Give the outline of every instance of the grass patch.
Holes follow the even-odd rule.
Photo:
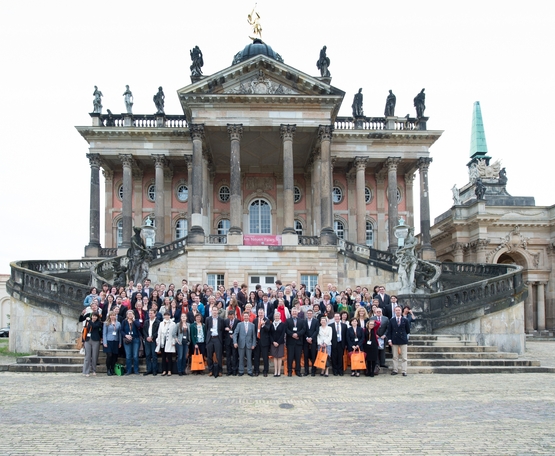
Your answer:
[[[29,356],[30,354],[31,353],[10,352],[9,349],[9,338],[0,338],[0,356],[18,357],[25,356]]]

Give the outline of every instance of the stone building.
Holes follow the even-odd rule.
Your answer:
[[[536,206],[533,197],[512,197],[507,190],[507,174],[498,162],[490,163],[491,157],[487,156],[487,147],[480,106],[476,101],[474,111],[469,168],[469,182],[459,190],[454,188],[454,204],[452,208],[435,219],[434,225],[431,229],[432,245],[436,251],[438,260],[469,263],[516,264],[523,267],[523,279],[528,286],[528,297],[524,303],[526,333],[555,329],[555,206]],[[478,177],[486,189],[482,200],[477,198],[476,191]]]
[[[87,257],[121,254],[129,247],[133,226],[152,224],[157,229],[153,245],[161,246],[187,236],[187,245],[207,258],[228,257],[227,266],[233,266],[237,251],[252,259],[252,246],[281,246],[289,251],[287,264],[265,267],[268,277],[286,273],[299,282],[303,272],[313,276],[319,268],[301,247],[311,246],[318,251],[337,244],[337,238],[386,251],[397,246],[392,230],[401,216],[414,225],[414,176],[419,171],[422,184],[415,194],[420,200],[423,257],[434,258],[429,236],[430,214],[427,186],[431,147],[443,132],[427,130],[427,118],[385,117],[337,117],[346,93],[331,85],[331,78],[311,76],[287,65],[269,45],[255,40],[234,56],[233,64],[209,76],[191,76],[192,83],[176,91],[184,113],[177,115],[113,115],[91,114],[93,125],[76,127],[89,145],[88,157],[91,168],[90,242],[84,250]],[[214,273],[228,285],[233,278],[223,266],[206,263],[193,274],[201,282],[214,282]],[[105,193],[105,225],[100,228],[100,191]],[[266,247],[255,255],[262,262],[276,253]],[[332,266],[325,274],[325,279],[336,282],[338,273]],[[291,273],[289,267],[295,254],[299,260],[297,272]],[[101,168],[105,178],[103,190],[98,181]],[[100,246],[100,230],[104,232],[105,246]],[[192,274],[191,264],[181,266]]]

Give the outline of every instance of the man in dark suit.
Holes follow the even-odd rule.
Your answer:
[[[389,368],[386,364],[385,357],[385,351],[387,332],[389,325],[389,319],[383,315],[383,310],[379,306],[376,310],[376,315],[371,318],[381,323],[378,329],[377,334],[380,339],[384,341],[383,348],[378,348],[379,358],[379,363],[380,367],[385,368]]]
[[[313,319],[313,310],[309,308],[306,312],[306,330],[303,341],[304,364],[305,376],[307,376],[309,372],[309,360],[312,364],[311,376],[315,376],[316,372],[316,368],[314,366],[315,358],[316,360],[318,346],[317,342],[317,338],[320,325],[315,317]]]
[[[271,342],[270,337],[271,320],[264,316],[264,309],[259,308],[257,317],[253,322],[257,332],[256,339],[256,346],[253,354],[254,362],[253,366],[254,376],[259,376],[260,358],[262,355],[263,363],[263,376],[267,378],[269,369],[269,351]]]
[[[132,294],[131,299],[131,310],[135,309],[135,307],[137,300],[143,301],[142,300],[142,298],[146,296],[148,299],[148,295],[147,293],[143,291],[142,286],[139,282],[137,285],[137,291]]]
[[[223,340],[224,334],[224,320],[218,316],[219,311],[218,311],[217,307],[212,307],[212,316],[206,319],[206,325],[207,331],[206,342],[207,358],[209,375],[213,375],[216,379],[218,377],[221,369],[222,363]],[[214,352],[216,356],[217,361],[215,366],[213,360]]]
[[[156,317],[156,311],[152,308],[149,312],[149,317],[144,324],[143,328],[144,346],[146,361],[146,372],[142,375],[147,375],[151,374],[156,376],[158,371],[158,366],[156,350],[156,341],[158,336],[159,322]]]
[[[238,354],[236,349],[233,344],[233,335],[240,321],[236,316],[235,311],[231,310],[227,312],[228,316],[224,323],[225,339],[224,343],[226,352],[227,362],[227,375],[237,375],[238,371]]]
[[[147,277],[144,281],[144,283],[142,291],[148,295],[146,296],[150,298],[151,295],[154,290],[155,289],[151,287],[151,280],[148,278]]]
[[[295,360],[295,371],[297,376],[301,378],[301,355],[304,336],[306,332],[306,320],[298,318],[298,310],[294,307],[291,311],[291,317],[286,320],[286,336],[287,358],[288,376],[292,377],[292,368],[293,360]]]
[[[332,343],[331,358],[333,375],[337,376],[338,375],[343,376],[343,358],[346,339],[347,326],[340,321],[340,313],[334,313],[334,321],[330,325],[332,328]]]
[[[263,309],[264,313],[264,317],[268,319],[269,319],[271,323],[273,320],[274,313],[275,309],[274,304],[269,301],[268,295],[265,292],[262,296],[262,302],[258,303],[256,308],[258,312],[259,309]]]
[[[241,309],[244,310],[245,306],[246,305],[248,296],[247,285],[243,283],[241,286],[241,290],[237,293],[236,298]]]
[[[399,305],[397,302],[397,296],[393,295],[391,296],[390,297],[390,304],[383,309],[383,315],[389,319],[391,319],[395,314],[395,310],[393,309]]]
[[[390,297],[389,295],[385,293],[385,288],[384,286],[380,286],[378,290],[378,294],[376,296],[379,302],[379,307],[383,310],[387,309],[385,308],[389,306],[390,306],[391,300],[390,302]]]
[[[393,355],[393,368],[391,375],[398,375],[399,355],[401,358],[401,370],[403,376],[407,376],[407,357],[408,335],[410,332],[410,325],[409,320],[402,316],[402,312],[401,307],[395,307],[395,315],[389,323],[387,335],[388,343],[392,347]]]

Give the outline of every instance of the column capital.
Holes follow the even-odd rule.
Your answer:
[[[167,167],[163,169],[164,175],[164,181],[167,182],[171,183],[173,179],[173,169],[169,167]]]
[[[401,158],[399,157],[388,157],[384,164],[388,169],[390,171],[396,171],[399,163],[401,162]]]
[[[235,140],[236,140],[240,141],[242,137],[243,133],[243,125],[241,124],[227,124],[227,129],[230,141]]]
[[[367,158],[369,157],[355,157],[354,164],[357,171],[360,170],[365,170],[369,159]]]
[[[103,169],[102,172],[104,177],[106,181],[109,181],[113,180],[113,176],[114,174],[112,170],[108,169]]]
[[[405,181],[406,185],[412,185],[415,179],[415,173],[408,173],[406,174],[405,175]]]
[[[192,140],[203,140],[205,135],[204,134],[204,124],[189,124],[189,129]]]
[[[346,176],[347,182],[350,184],[354,184],[356,181],[356,173],[350,172],[351,173],[347,173]]]
[[[431,157],[423,157],[419,158],[417,163],[420,171],[426,171],[429,167],[433,160]]]
[[[91,168],[95,167],[100,169],[101,163],[100,155],[96,153],[88,153],[86,155],[89,160],[89,165],[90,163]]]
[[[156,168],[161,167],[163,168],[168,163],[164,154],[155,154],[151,156],[155,164],[155,166]]]
[[[320,139],[320,141],[331,141],[332,137],[333,130],[333,126],[331,125],[320,125],[318,129],[318,135]]]
[[[133,156],[130,154],[120,154],[119,156],[122,163],[124,167],[132,167],[134,163]]]
[[[296,130],[296,125],[294,124],[281,124],[280,129],[280,135],[283,141],[284,140],[292,140]]]
[[[193,157],[190,155],[184,155],[184,160],[189,171],[190,170],[191,170],[193,163]]]
[[[382,172],[379,172],[375,174],[375,176],[377,184],[385,184],[386,174]]]

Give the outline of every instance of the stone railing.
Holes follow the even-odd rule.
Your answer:
[[[298,245],[309,246],[319,246],[320,244],[320,237],[318,236],[298,236]]]
[[[339,239],[338,244],[340,253],[353,259],[356,261],[390,271],[397,271],[398,268],[395,262],[395,256],[388,252],[382,251],[366,246]]]
[[[132,127],[143,128],[158,128],[162,127],[167,128],[187,128],[188,125],[185,116],[181,115],[130,115],[131,119]],[[99,117],[101,126],[108,127],[129,127],[125,125],[125,118],[130,117],[125,114],[101,114]],[[162,119],[162,124],[160,124],[160,119]]]
[[[83,299],[88,295],[90,290],[89,286],[55,276],[60,273],[84,273],[89,271],[93,261],[71,260],[63,260],[61,261],[23,261],[11,263],[11,276],[7,283],[7,287],[9,294],[20,301],[42,303],[46,303],[50,305],[59,306],[63,304],[68,305],[75,309],[83,309]]]
[[[400,297],[402,304],[410,302],[417,317],[415,332],[436,332],[446,327],[460,325],[480,317],[512,306],[524,300],[527,296],[527,289],[523,281],[522,272],[522,267],[515,265],[476,264],[452,263],[441,263],[442,274],[471,275],[475,277],[481,273],[485,278],[481,280],[475,280],[471,283],[426,295],[413,295],[407,298]]]
[[[208,244],[223,244],[221,245],[227,244],[227,235],[209,235],[205,237],[205,242]]]
[[[384,117],[365,117],[355,121],[354,117],[337,117],[334,124],[334,130],[353,130],[357,129],[364,130],[420,130],[418,119],[407,117],[399,117],[391,118],[391,123]]]
[[[101,248],[99,254],[99,256],[103,258],[108,257],[113,257],[117,256],[117,248]]]

